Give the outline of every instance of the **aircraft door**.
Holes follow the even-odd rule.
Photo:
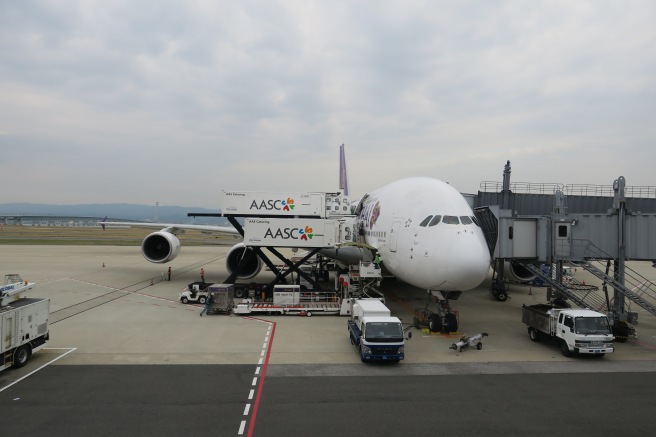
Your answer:
[[[561,259],[565,259],[570,258],[571,254],[571,223],[564,223],[556,222],[554,225],[554,257]]]
[[[2,322],[4,328],[4,332],[2,332],[3,342],[3,349],[5,350],[10,349],[13,345],[14,335],[13,324],[14,318],[13,314],[11,315],[4,315]]]
[[[390,251],[392,252],[396,252],[397,250],[397,242],[400,226],[401,224],[401,220],[394,220],[392,224],[392,227],[390,235]]]

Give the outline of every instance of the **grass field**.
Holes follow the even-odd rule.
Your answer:
[[[149,234],[155,231],[155,229],[132,228],[109,228],[104,230],[100,227],[75,227],[71,226],[55,227],[8,225],[0,225],[0,245],[103,245],[140,246],[144,238]],[[189,231],[177,237],[186,245],[205,245],[220,244],[231,241],[239,241],[232,236],[218,236],[206,235],[196,231]]]

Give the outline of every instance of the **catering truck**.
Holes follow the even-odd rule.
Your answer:
[[[22,280],[16,275],[7,275],[8,280],[4,287],[0,287],[0,371],[10,367],[19,368],[27,364],[32,354],[45,347],[49,334],[48,322],[50,303],[49,299],[37,298],[27,298],[23,296],[24,292],[32,288],[33,284]]]
[[[577,354],[589,354],[601,357],[614,351],[611,327],[607,317],[601,313],[586,309],[555,308],[546,304],[522,305],[522,322],[527,325],[530,339],[537,342],[544,338],[552,338],[559,343],[562,354],[567,357]]]
[[[402,322],[396,317],[392,317],[388,308],[377,298],[368,299],[353,299],[352,317],[347,321],[351,343],[356,347],[363,362],[380,360],[385,361],[399,361],[404,359],[405,340]],[[410,332],[408,338],[412,337]]]

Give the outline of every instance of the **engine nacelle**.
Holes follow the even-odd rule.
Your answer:
[[[253,249],[245,246],[243,243],[238,243],[230,249],[226,257],[226,266],[229,274],[237,273],[237,277],[243,280],[252,278],[260,272],[262,268],[262,262]]]
[[[143,241],[141,247],[143,256],[149,261],[153,263],[165,263],[174,260],[180,252],[181,246],[179,239],[172,233],[164,231],[158,231],[148,235]]]
[[[504,278],[510,281],[521,282],[528,282],[534,279],[537,276],[520,264],[512,261],[505,261],[504,264]]]

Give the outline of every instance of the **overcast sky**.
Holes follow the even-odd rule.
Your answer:
[[[446,180],[462,192],[477,193],[481,181],[501,181],[505,162],[511,160],[513,182],[610,185],[620,175],[632,186],[656,186],[656,1],[272,1],[158,0],[50,1],[4,0],[0,2],[0,165],[3,177],[0,201],[63,204],[92,203],[127,203],[219,207],[220,190],[336,191],[338,187],[338,148],[345,143],[352,195],[359,195],[399,178],[422,175]]]

